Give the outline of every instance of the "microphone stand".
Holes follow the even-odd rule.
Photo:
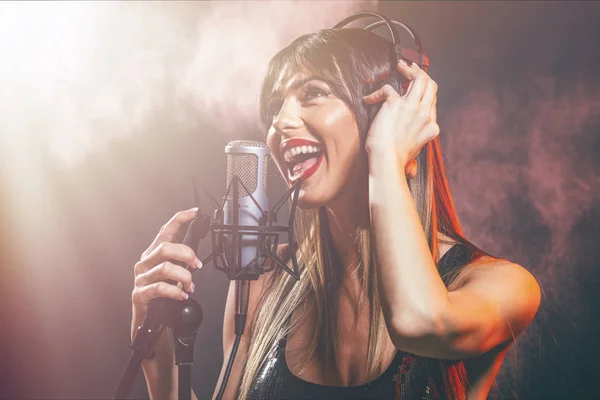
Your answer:
[[[268,269],[262,268],[268,258],[295,278],[299,280],[299,270],[297,262],[296,251],[292,252],[292,270],[276,255],[280,233],[288,233],[288,243],[295,247],[293,227],[294,218],[300,186],[300,181],[290,188],[270,211],[264,211],[237,175],[234,175],[228,187],[220,208],[215,210],[213,223],[199,211],[187,230],[183,243],[194,249],[198,247],[200,240],[204,238],[210,229],[212,233],[213,253],[201,262],[205,264],[212,260],[215,268],[226,273],[230,280],[236,280],[235,340],[228,362],[217,400],[222,398],[245,327],[247,315],[251,280],[257,280],[261,273],[273,271],[275,265]],[[191,400],[191,367],[194,362],[194,347],[197,330],[202,322],[203,314],[200,304],[192,298],[180,301],[166,298],[156,298],[151,301],[144,321],[138,328],[131,345],[132,352],[126,368],[119,383],[113,399],[126,398],[144,358],[153,358],[155,343],[164,326],[171,328],[175,341],[176,364],[178,365],[178,393],[179,399]],[[243,187],[261,212],[259,226],[239,225],[239,209],[238,184]],[[242,268],[242,235],[260,236],[256,257]],[[277,213],[292,192],[294,192],[288,226],[276,226]],[[224,224],[224,212],[225,202],[230,190],[233,190],[233,224]],[[228,241],[224,234],[231,235],[232,243],[225,252],[224,242]],[[217,202],[202,188],[206,195],[218,206]],[[174,263],[187,268],[182,262],[174,261]],[[219,266],[218,259],[226,266]],[[167,281],[173,284],[177,282]]]
[[[131,346],[133,350],[124,373],[113,398],[118,399],[124,398],[128,395],[132,384],[139,371],[143,358],[150,358],[154,357],[153,350],[157,338],[165,326],[171,327],[175,341],[175,348],[176,362],[178,366],[179,398],[191,400],[191,367],[194,362],[194,347],[197,330],[203,318],[202,309],[197,301],[191,298],[181,301],[165,298],[157,298],[150,303],[148,313],[143,323],[139,326]]]
[[[203,312],[199,303],[194,299],[190,298],[180,301],[167,298],[155,298],[149,303],[148,310],[143,322],[138,328],[131,345],[132,351],[128,363],[119,383],[113,399],[126,398],[138,373],[144,358],[152,358],[154,354],[154,347],[157,339],[165,326],[171,328],[175,341],[175,352],[179,378],[179,399],[191,399],[191,366],[194,361],[194,345],[197,331],[203,319]],[[197,248],[200,240],[204,238],[208,232],[210,221],[208,217],[200,217],[200,211],[192,221],[182,242],[192,248]],[[173,261],[174,263],[187,268],[183,262]],[[176,284],[176,282],[168,281],[168,283]]]

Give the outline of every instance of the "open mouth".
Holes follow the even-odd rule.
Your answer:
[[[320,152],[309,155],[304,154],[300,156],[298,161],[292,161],[288,163],[288,177],[292,183],[299,179],[308,179],[311,175],[315,173],[321,163],[323,159],[323,153]]]
[[[323,158],[323,153],[318,143],[313,142],[302,139],[291,139],[282,146],[283,157],[286,163],[288,172],[288,180],[292,183],[299,179],[308,179],[319,167]]]

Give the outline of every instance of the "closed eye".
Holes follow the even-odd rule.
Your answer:
[[[321,98],[326,98],[329,94],[330,93],[320,88],[315,85],[308,85],[304,91],[303,100],[304,101],[309,101],[316,98],[323,97]]]
[[[332,93],[324,88],[319,87],[319,85],[311,81],[319,81],[325,83],[323,80],[311,77],[310,80],[304,83],[304,87],[298,91],[300,96],[298,96],[300,101],[305,102],[321,98],[326,98]],[[267,115],[267,121],[272,121],[279,112],[282,106],[283,106],[284,98],[280,93],[273,93],[269,98],[266,109]]]

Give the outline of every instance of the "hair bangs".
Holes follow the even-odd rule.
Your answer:
[[[318,76],[328,83],[334,95],[344,101],[355,113],[362,106],[359,102],[364,94],[364,83],[368,81],[368,74],[373,68],[356,61],[356,54],[352,54],[352,48],[340,41],[336,30],[324,30],[314,34],[309,34],[301,36],[274,56],[270,62],[260,91],[260,118],[265,131],[269,128],[273,119],[280,109],[285,94],[282,90],[287,82],[295,76],[309,73]],[[365,80],[356,80],[356,76],[364,76]]]
[[[368,128],[368,120],[367,109],[361,98],[375,90],[376,85],[386,79],[389,74],[394,54],[393,46],[386,40],[373,33],[360,29],[327,29],[299,37],[272,58],[263,82],[260,95],[260,118],[264,129],[268,130],[274,118],[280,110],[285,94],[280,91],[294,75],[310,73],[318,76],[328,83],[334,95],[344,101],[355,115],[361,136],[365,139]]]

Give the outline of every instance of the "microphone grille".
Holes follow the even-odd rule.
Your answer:
[[[268,147],[266,143],[261,142],[257,141],[245,140],[235,140],[228,143],[227,146],[231,148],[248,147]]]
[[[236,140],[228,143],[229,151],[227,155],[227,186],[232,180],[234,175],[237,175],[239,179],[248,189],[252,194],[257,190],[258,182],[259,164],[261,167],[262,180],[264,193],[266,193],[268,155],[265,156],[263,161],[259,163],[259,154],[262,152],[241,152],[237,153],[236,149],[246,149],[254,147],[263,148],[269,148],[266,144],[261,142],[248,140]],[[239,184],[238,189],[239,198],[249,196],[249,193]],[[232,191],[230,191],[227,198],[232,200]]]

